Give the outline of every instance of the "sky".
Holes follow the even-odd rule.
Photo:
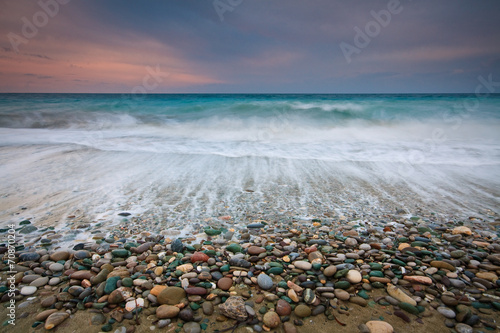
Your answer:
[[[294,0],[184,0],[180,1],[84,0],[0,0],[0,92],[113,93],[451,93],[474,92],[480,76],[500,83],[500,0],[469,1],[459,0],[373,0],[369,1],[321,0],[314,1]]]

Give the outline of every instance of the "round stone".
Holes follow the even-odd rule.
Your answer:
[[[280,319],[279,315],[275,312],[274,311],[270,311],[266,313],[263,318],[263,321],[266,326],[270,328],[274,328],[278,327],[280,323]]]
[[[259,287],[265,290],[268,290],[272,288],[273,286],[273,282],[271,278],[267,275],[264,273],[262,273],[258,275],[257,280]]]
[[[382,321],[370,321],[366,323],[366,325],[369,329],[371,333],[393,333],[394,331],[393,327],[389,323]]]
[[[363,243],[365,244],[361,244],[359,247],[360,250],[368,251],[371,250],[371,246],[369,244]]]
[[[455,326],[455,330],[459,333],[473,333],[473,328],[466,324],[460,323]]]
[[[177,287],[168,287],[164,289],[158,294],[157,299],[159,304],[163,304],[174,305],[180,303],[182,299],[186,297],[186,293],[183,288]]]
[[[290,304],[286,301],[282,299],[279,299],[276,306],[276,313],[281,316],[286,316],[290,315],[292,310]]]
[[[445,317],[451,319],[455,318],[456,315],[454,311],[449,308],[445,307],[438,307],[437,310],[440,313]]]
[[[297,306],[294,311],[295,315],[301,318],[307,317],[311,315],[311,310],[307,305],[301,304]]]
[[[208,316],[212,315],[214,311],[214,307],[212,302],[204,302],[202,305],[202,309],[204,314]]]
[[[297,333],[297,329],[293,324],[289,322],[285,322],[283,326],[284,330],[285,333]]]
[[[334,276],[337,271],[337,267],[332,265],[325,268],[325,269],[323,273],[326,277],[330,277]]]
[[[35,286],[23,286],[20,291],[21,295],[23,295],[28,296],[33,294],[37,291],[37,287]]]
[[[57,262],[58,261],[62,260],[66,260],[68,259],[70,255],[68,251],[58,251],[50,255],[50,260]]]
[[[162,305],[158,307],[156,311],[156,315],[158,319],[163,319],[174,318],[179,314],[180,310],[179,308],[174,306],[168,305]]]
[[[357,240],[354,238],[350,238],[350,237],[346,239],[344,243],[345,243],[346,246],[354,247],[355,246],[358,244]]]
[[[184,321],[187,322],[189,322],[193,320],[194,316],[193,310],[191,308],[187,307],[186,307],[179,312],[179,318]]]
[[[50,307],[57,302],[57,297],[54,295],[52,295],[42,300],[40,304],[41,304],[42,307]]]
[[[356,270],[349,270],[346,276],[346,279],[352,284],[358,283],[362,281],[362,276],[360,272]]]
[[[81,251],[76,251],[74,254],[74,258],[77,260],[81,260],[86,258],[90,258],[91,256],[90,252],[85,250],[79,250]]]
[[[349,300],[350,296],[350,294],[346,291],[342,289],[335,289],[334,293],[337,298],[341,300],[345,301]]]
[[[247,250],[248,254],[253,255],[258,255],[262,253],[266,252],[266,249],[261,247],[255,246],[250,246]]]
[[[54,263],[50,265],[49,268],[51,271],[56,272],[62,271],[64,269],[64,265],[63,265],[59,263]]]
[[[230,278],[225,277],[220,279],[219,279],[217,283],[217,287],[221,289],[226,291],[230,289],[233,284],[233,280]]]
[[[201,328],[199,323],[195,322],[189,322],[185,324],[184,323],[183,328],[185,333],[199,333],[201,332]]]
[[[312,267],[312,264],[310,262],[302,261],[297,261],[293,263],[296,268],[307,271],[308,269],[309,271]]]

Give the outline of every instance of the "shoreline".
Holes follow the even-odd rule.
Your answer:
[[[57,241],[65,238],[50,230],[35,243],[32,239],[24,251],[18,247],[16,269],[27,271],[16,276],[16,288],[26,294],[15,296],[17,307],[16,326],[7,328],[14,332],[31,331],[35,316],[46,309],[71,313],[70,319],[65,319],[54,329],[60,332],[77,332],[84,324],[87,331],[145,332],[163,325],[171,332],[186,331],[177,324],[184,323],[190,332],[199,332],[200,324],[206,333],[231,327],[237,321],[221,313],[220,303],[233,296],[241,296],[244,303],[239,313],[256,318],[245,325],[255,332],[268,329],[273,332],[305,332],[313,329],[319,332],[369,332],[364,325],[373,321],[389,322],[394,332],[443,331],[450,327],[459,332],[477,332],[496,327],[500,308],[500,262],[499,219],[492,216],[489,225],[479,219],[458,220],[452,221],[430,213],[417,216],[389,214],[365,221],[347,216],[318,217],[310,220],[280,221],[259,219],[248,224],[239,226],[228,216],[194,225],[191,234],[182,237],[171,230],[160,232],[148,231],[143,219],[122,211],[120,221],[108,234],[95,232],[93,241],[75,244],[69,250],[58,248]],[[145,303],[138,317],[142,324],[134,326],[135,318],[126,308],[131,299]],[[121,282],[103,290],[114,275]],[[2,305],[11,300],[2,288]],[[2,284],[7,276],[5,261],[2,265]],[[234,332],[250,332],[247,328],[241,327]],[[170,290],[168,295],[160,295],[164,288]],[[2,319],[7,315],[5,306],[1,311]],[[41,320],[35,330],[39,330],[45,324]],[[29,229],[31,225],[28,220],[22,227]],[[0,251],[5,256],[8,252],[2,247]]]

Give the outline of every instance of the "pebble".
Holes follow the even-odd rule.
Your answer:
[[[49,269],[54,272],[59,272],[63,270],[64,269],[64,265],[63,265],[59,263],[54,263],[49,266]]]
[[[195,322],[188,322],[183,325],[184,332],[187,333],[199,333],[201,332],[201,328],[199,323]]]
[[[349,270],[346,276],[346,278],[351,284],[355,284],[361,282],[362,280],[362,276],[360,272],[356,270]]]
[[[177,331],[192,332],[211,331],[210,319],[203,316],[217,316],[217,321],[248,320],[247,329],[258,332],[276,329],[289,333],[297,332],[297,327],[304,325],[303,330],[308,331],[310,320],[297,319],[318,316],[315,320],[331,319],[336,326],[332,313],[346,313],[347,309],[370,311],[380,306],[403,322],[425,322],[435,308],[442,316],[442,323],[458,332],[473,332],[472,326],[485,323],[498,313],[500,304],[494,296],[498,296],[500,263],[500,241],[493,228],[485,224],[474,224],[474,228],[453,225],[451,220],[432,215],[417,218],[383,215],[355,219],[331,217],[312,222],[300,221],[273,224],[255,223],[258,227],[243,228],[226,219],[197,224],[193,235],[179,236],[178,230],[165,230],[159,235],[151,232],[147,224],[136,224],[134,215],[128,222],[109,234],[98,226],[93,234],[95,243],[78,243],[71,252],[64,250],[50,251],[56,244],[54,234],[45,234],[39,239],[49,250],[40,248],[19,254],[20,263],[14,266],[21,294],[16,298],[33,295],[39,287],[41,309],[34,318],[43,321],[54,313],[52,324],[65,317],[64,309],[72,312],[88,308],[93,311],[91,323],[100,326],[103,331],[145,330],[160,328],[176,327]],[[382,320],[372,320],[365,324],[348,322],[347,330],[358,327],[361,332],[393,332],[392,326]],[[137,306],[141,309],[140,315],[152,320],[145,326],[132,324]],[[19,308],[34,303],[30,297],[26,302],[19,302]],[[125,323],[114,328],[114,320]],[[131,225],[137,225],[138,230],[131,232]],[[22,261],[34,262],[23,267]],[[216,305],[221,313],[213,314]]]
[[[286,301],[282,299],[279,299],[276,306],[276,313],[280,316],[287,316],[291,314],[292,310],[292,309],[289,303]]]
[[[54,313],[53,313],[46,319],[44,327],[45,329],[49,330],[59,325],[60,324],[70,316],[68,313],[64,312],[56,312]]]
[[[28,296],[33,294],[37,291],[37,287],[35,286],[25,286],[21,288],[20,293],[22,295]]]
[[[30,283],[30,286],[39,287],[41,287],[45,285],[49,282],[49,277],[41,277],[35,280]]]
[[[473,333],[473,328],[467,324],[459,323],[455,326],[455,330],[459,333]]]
[[[257,278],[257,282],[260,288],[267,290],[271,289],[273,286],[273,282],[271,278],[267,275],[264,273],[260,273]]]
[[[302,261],[296,261],[293,263],[295,267],[302,270],[306,270],[306,271],[311,269],[312,268],[312,264],[310,262]]]
[[[393,333],[394,331],[393,326],[388,323],[384,321],[368,321],[365,325],[367,326],[370,331],[370,333]]]
[[[270,328],[274,328],[278,327],[280,323],[280,319],[279,315],[275,312],[273,311],[269,311],[264,315],[263,320],[264,325],[265,325]]]
[[[455,312],[451,309],[446,307],[438,307],[437,310],[440,313],[445,317],[451,319],[455,318],[456,316]]]
[[[165,305],[160,305],[156,310],[156,317],[160,319],[174,318],[179,314],[180,310],[179,308],[171,305],[169,305],[163,304]]]
[[[294,311],[295,315],[300,318],[309,317],[311,314],[311,310],[308,305],[301,304],[297,306]]]

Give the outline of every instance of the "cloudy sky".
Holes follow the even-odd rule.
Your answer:
[[[424,0],[355,1],[321,0],[316,1],[290,0],[265,1],[261,0],[184,0],[180,1],[78,0],[0,0],[0,92],[132,92],[144,89],[151,93],[202,92],[222,92],[277,93],[284,92],[324,93],[474,92],[479,74],[486,77],[491,73],[495,82],[500,80],[500,1]]]

